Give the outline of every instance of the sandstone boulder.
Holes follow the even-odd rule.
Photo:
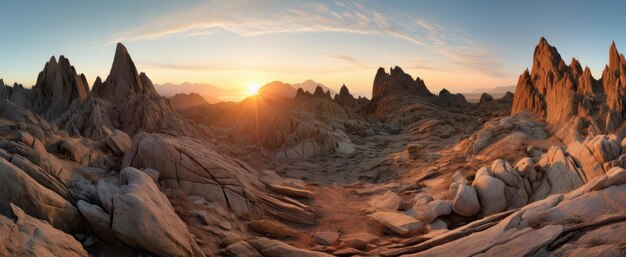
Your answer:
[[[12,211],[10,204],[13,204],[23,209],[26,214],[46,221],[56,228],[68,232],[73,232],[79,230],[83,222],[81,217],[76,208],[66,200],[51,190],[43,186],[29,176],[22,170],[1,157],[0,159],[0,214],[11,215]]]
[[[45,221],[34,218],[28,215],[21,209],[15,205],[10,204],[11,213],[8,218],[0,214],[0,256],[13,256],[17,257],[38,256],[42,257],[47,256],[88,257],[88,255],[80,243],[70,235],[58,230]]]
[[[423,217],[423,221],[428,224],[435,220],[436,219],[441,216],[449,215],[452,211],[452,205],[450,201],[444,200],[435,200],[430,202],[429,202],[425,210],[425,216]]]
[[[142,171],[129,167],[120,171],[120,184],[119,191],[113,193],[108,197],[99,199],[103,202],[110,202],[111,207],[103,209],[85,202],[80,202],[79,207],[87,221],[99,237],[108,238],[114,237],[118,241],[126,245],[136,248],[140,248],[159,256],[203,256],[184,223],[180,220],[166,196],[161,192],[151,178]]]
[[[368,203],[374,208],[378,210],[387,211],[394,211],[398,209],[400,205],[401,201],[401,198],[395,193],[391,191],[387,191],[382,195],[378,195],[371,198]]]
[[[458,188],[454,197],[452,201],[452,208],[453,212],[462,216],[471,216],[477,214],[480,210],[480,205],[476,191],[473,187],[464,184],[460,184]]]
[[[412,217],[398,212],[388,211],[380,211],[374,213],[370,215],[374,220],[381,224],[394,233],[398,235],[406,237],[416,232],[424,227],[423,223],[417,220]]]
[[[483,168],[476,173],[476,177],[472,185],[475,189],[477,193],[479,200],[482,212],[486,216],[503,211],[507,208],[508,204],[506,200],[504,191],[506,186],[502,181],[489,175],[488,168]]]
[[[125,133],[119,130],[114,130],[111,135],[107,136],[105,139],[106,144],[115,154],[122,155],[131,147],[132,143],[131,138]]]

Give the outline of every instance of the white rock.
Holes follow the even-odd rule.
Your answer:
[[[476,191],[473,187],[465,185],[460,185],[453,200],[452,205],[452,210],[456,213],[462,216],[471,216],[477,214],[480,210],[480,205]]]

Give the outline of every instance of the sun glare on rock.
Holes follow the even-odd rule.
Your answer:
[[[260,88],[260,85],[258,83],[254,83],[246,86],[246,93],[248,96],[252,96],[257,94]]]

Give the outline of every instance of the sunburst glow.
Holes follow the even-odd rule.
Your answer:
[[[246,86],[246,93],[248,96],[252,96],[257,94],[261,86],[257,83],[253,83]]]

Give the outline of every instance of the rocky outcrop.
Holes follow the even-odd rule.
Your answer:
[[[132,148],[125,154],[122,167],[130,166],[138,168],[148,168],[160,171],[160,179],[166,187],[180,190],[188,194],[201,196],[212,202],[217,203],[237,216],[256,214],[263,212],[284,220],[298,223],[313,224],[316,220],[315,215],[307,205],[284,202],[264,191],[265,186],[259,182],[258,174],[239,160],[223,155],[196,139],[184,137],[179,138],[158,134],[148,134],[142,133],[135,136]]]
[[[200,95],[196,93],[192,93],[186,94],[182,93],[178,93],[170,98],[173,107],[177,110],[184,110],[195,107],[208,105],[208,102]]]
[[[134,95],[141,94],[145,94],[149,96],[158,96],[151,82],[144,73],[139,75],[133,61],[124,45],[118,42],[114,58],[108,77],[103,84],[95,83],[91,95],[112,101],[120,101]]]
[[[617,256],[625,254],[621,246],[626,242],[620,231],[624,228],[625,208],[619,204],[626,196],[626,171],[621,168],[614,168],[605,175],[596,178],[580,188],[566,194],[556,194],[517,210],[487,217],[423,241],[397,248],[381,249],[382,256],[440,256],[453,253],[457,256],[522,256],[543,255],[566,256]]]
[[[390,72],[386,73],[384,68],[378,68],[373,84],[372,98],[367,109],[369,113],[378,114],[382,115],[389,112],[390,102],[399,100],[398,98],[402,99],[414,97],[429,97],[433,96],[426,86],[423,80],[418,77],[414,80],[410,75],[405,73],[401,68],[396,66],[395,68],[390,68]]]
[[[383,67],[378,69],[373,83],[372,102],[374,103],[386,95],[391,94],[405,93],[409,95],[426,96],[433,96],[426,86],[423,80],[418,77],[414,80],[410,75],[405,73],[400,67],[396,66],[395,68],[390,68],[390,72],[386,73]]]
[[[176,135],[188,135],[194,131],[191,125],[175,112],[171,103],[165,98],[158,95],[152,83],[145,73],[138,74],[135,66],[127,50],[122,44],[118,43],[110,73],[104,82],[98,77],[94,83],[89,99],[81,104],[72,105],[57,121],[58,126],[75,135],[79,134],[94,139],[102,139],[108,136],[114,129],[119,129],[132,136],[139,131],[170,133]]]
[[[541,121],[534,120],[532,116],[521,114],[498,118],[493,119],[485,123],[479,130],[475,132],[469,137],[459,142],[455,147],[455,149],[471,154],[478,153],[500,139],[512,134],[511,132],[517,132],[521,133],[520,136],[538,139],[545,139],[548,137],[546,133],[546,123]]]
[[[19,106],[29,109],[47,119],[52,120],[57,118],[69,108],[73,102],[79,103],[87,98],[89,93],[89,88],[85,76],[82,74],[78,75],[75,69],[70,63],[68,59],[61,55],[58,60],[53,56],[46,63],[43,70],[39,74],[35,85],[30,89],[25,89],[23,86],[16,84],[12,87],[8,87],[1,83],[0,98],[4,98],[10,100]]]
[[[44,220],[56,228],[68,232],[75,232],[81,227],[82,218],[75,207],[65,199],[53,191],[41,185],[21,169],[4,159],[0,157],[0,213],[7,216],[11,215],[11,208],[10,204],[14,204],[24,210],[29,215]]]
[[[487,93],[482,93],[480,97],[479,104],[482,104],[493,101],[495,99],[492,96]]]
[[[439,102],[447,106],[454,106],[458,107],[467,105],[468,103],[464,96],[463,95],[459,93],[455,94],[450,93],[447,89],[443,88],[440,92],[438,96],[438,102]]]
[[[130,148],[132,144],[131,139],[127,134],[119,130],[114,130],[111,135],[110,135],[105,138],[105,142],[106,144],[111,150],[114,153],[118,155],[122,155]]]
[[[604,133],[613,131],[621,125],[624,115],[624,82],[626,82],[626,75],[624,71],[626,64],[613,43],[609,51],[609,65],[605,67],[602,77],[599,81],[594,79],[588,67],[583,70],[578,60],[572,59],[570,65],[566,65],[555,48],[549,45],[546,39],[542,37],[535,49],[531,71],[526,70],[519,78],[511,112],[513,114],[524,111],[531,111],[545,118],[547,123],[553,125],[559,125],[571,122],[575,119],[582,119],[581,128],[574,128],[582,135]],[[573,139],[558,135],[568,141]]]
[[[120,172],[120,185],[114,185],[102,180],[98,183],[98,189],[99,201],[102,207],[88,203],[82,200],[78,202],[78,208],[94,231],[102,238],[113,240],[135,248],[143,249],[158,256],[204,256],[195,242],[185,225],[176,214],[167,197],[162,193],[149,175],[137,169],[127,167]]]
[[[353,103],[355,100],[354,96],[351,94],[345,84],[344,83],[340,89],[339,94],[335,95],[334,100],[334,101],[343,106],[346,105],[353,105]]]
[[[0,214],[0,256],[13,256],[18,257],[41,256],[87,257],[88,255],[79,242],[71,236],[53,227],[45,221],[34,218],[28,215],[21,209],[15,205],[10,204],[10,212],[6,217]]]
[[[85,75],[78,75],[75,69],[64,56],[60,57],[58,63],[54,57],[47,62],[32,89],[25,89],[19,85],[10,88],[2,85],[0,92],[0,98],[5,98],[20,106],[40,115],[58,127],[75,136],[80,135],[94,139],[102,139],[110,134],[112,130],[119,129],[131,135],[139,131],[161,132],[179,135],[188,135],[194,131],[192,127],[174,111],[173,107],[167,99],[159,96],[150,80],[145,73],[138,74],[135,66],[127,50],[122,44],[118,44],[110,74],[104,82],[98,77],[95,82],[90,93]]]
[[[84,75],[78,75],[74,67],[70,65],[69,60],[61,55],[58,62],[57,62],[54,56],[45,64],[43,71],[39,74],[36,85],[32,89],[34,93],[33,111],[41,115],[49,120],[56,118],[68,109],[70,105],[73,101],[82,101],[87,98],[89,90],[88,84]]]

